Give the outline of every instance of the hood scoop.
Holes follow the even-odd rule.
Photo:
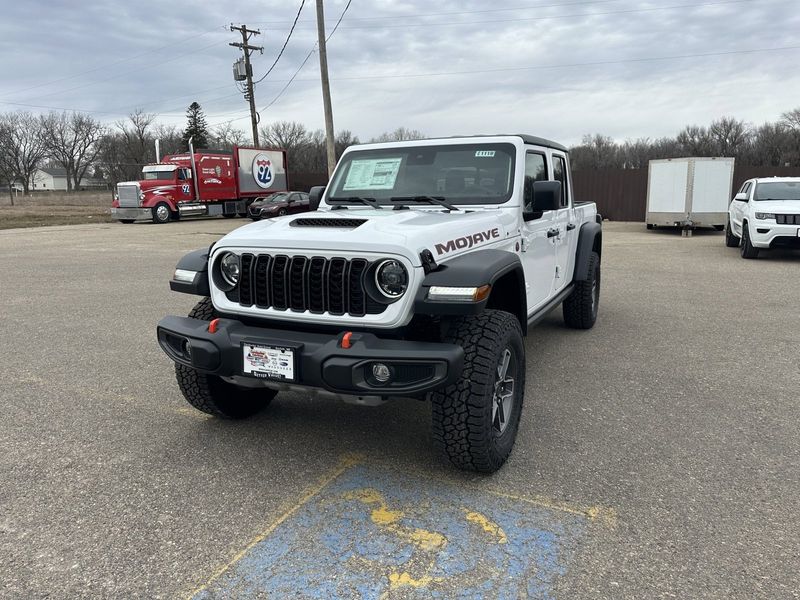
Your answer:
[[[366,219],[346,218],[299,218],[290,222],[290,226],[295,227],[308,227],[341,228],[354,228],[358,227],[367,221]]]

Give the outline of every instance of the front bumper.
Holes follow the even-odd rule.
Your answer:
[[[790,247],[800,247],[800,227],[793,225],[776,224],[774,221],[755,221],[750,224],[750,238],[753,246],[759,248]]]
[[[453,344],[386,339],[367,333],[352,333],[350,348],[341,347],[343,334],[337,336],[248,326],[234,319],[219,319],[217,332],[209,333],[209,322],[187,317],[167,316],[160,321],[157,328],[158,341],[165,353],[174,361],[202,372],[220,376],[244,376],[243,343],[293,348],[295,355],[295,374],[293,379],[266,379],[278,383],[288,383],[322,389],[341,394],[383,396],[419,396],[454,382],[461,372],[465,353],[460,346]],[[378,362],[389,365],[394,378],[386,384],[377,383],[371,376],[372,364]]]
[[[150,208],[128,207],[121,207],[117,208],[111,208],[111,217],[120,220],[131,220],[148,219],[152,218],[152,211]]]

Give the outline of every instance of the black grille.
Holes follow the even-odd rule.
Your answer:
[[[277,310],[308,311],[318,314],[326,312],[337,315],[363,316],[367,314],[381,314],[387,306],[371,299],[365,290],[365,280],[370,264],[366,259],[355,259],[296,256],[253,254],[246,253],[241,256],[241,279],[238,291],[238,302],[243,306],[256,306],[260,308],[273,308]],[[237,301],[234,295],[229,294],[230,300]]]
[[[300,218],[291,222],[289,226],[298,227],[326,227],[349,228],[355,228],[367,221],[364,219],[342,218],[332,218],[328,219],[324,218]]]
[[[776,214],[776,220],[777,224],[785,224],[794,225],[792,224],[800,225],[800,215],[784,214]]]

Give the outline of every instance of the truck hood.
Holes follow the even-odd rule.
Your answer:
[[[514,213],[506,208],[447,213],[439,210],[425,210],[413,209],[396,211],[386,208],[379,210],[366,207],[346,210],[309,212],[261,221],[238,228],[221,239],[214,247],[279,249],[315,251],[329,256],[339,251],[398,254],[406,257],[416,266],[420,265],[419,253],[425,249],[431,250],[436,261],[443,261],[481,246],[487,246],[506,241],[517,233]],[[346,227],[336,226],[344,221],[352,221]]]
[[[778,200],[774,201],[756,201],[752,202],[753,210],[755,212],[762,212],[784,214],[796,214],[800,213],[800,200]]]

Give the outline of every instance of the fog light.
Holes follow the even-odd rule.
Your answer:
[[[386,383],[391,380],[392,374],[390,368],[386,364],[380,363],[373,363],[372,368],[372,372],[373,376],[377,382],[382,383]]]

